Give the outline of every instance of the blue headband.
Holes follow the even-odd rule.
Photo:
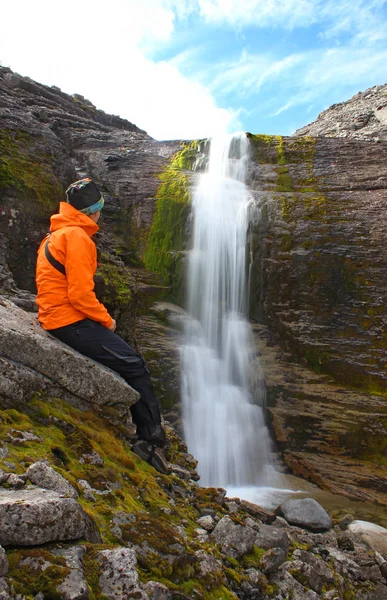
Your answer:
[[[104,205],[104,199],[102,195],[98,202],[90,206],[80,210],[83,214],[90,215],[102,210],[102,209]]]

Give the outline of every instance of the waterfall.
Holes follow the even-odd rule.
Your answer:
[[[270,463],[270,440],[264,421],[262,403],[265,396],[264,388],[255,391],[254,398],[249,387],[249,358],[251,350],[251,330],[247,317],[247,284],[248,258],[246,254],[249,204],[252,198],[245,184],[245,179],[249,156],[249,142],[245,133],[211,139],[208,172],[201,176],[193,197],[193,227],[192,246],[188,260],[188,317],[185,324],[185,334],[182,356],[183,417],[185,436],[188,448],[199,461],[198,470],[201,476],[201,484],[207,486],[229,486],[268,485],[268,474]],[[263,377],[255,373],[255,380],[263,382]]]

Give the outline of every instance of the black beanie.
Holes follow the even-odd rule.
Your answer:
[[[98,203],[102,196],[96,184],[89,178],[85,178],[72,183],[66,191],[67,201],[71,205],[78,210],[82,211]]]

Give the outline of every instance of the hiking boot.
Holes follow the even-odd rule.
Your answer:
[[[162,451],[154,445],[150,444],[145,440],[139,439],[132,447],[132,451],[138,455],[141,458],[146,461],[150,464],[158,471],[163,474],[167,474],[169,471],[169,467],[168,463],[163,455]]]

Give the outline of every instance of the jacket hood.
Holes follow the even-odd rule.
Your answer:
[[[50,232],[53,232],[67,226],[77,226],[82,228],[90,237],[96,233],[99,229],[99,226],[88,216],[84,214],[66,202],[60,202],[59,213],[52,216],[50,220]]]

